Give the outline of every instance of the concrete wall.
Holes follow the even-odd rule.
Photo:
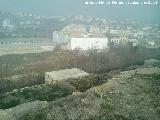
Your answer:
[[[53,41],[48,39],[38,38],[16,38],[18,39],[14,38],[12,39],[0,39],[0,48],[9,48],[24,47],[22,48],[27,47],[35,47],[46,46],[50,46],[54,45]]]

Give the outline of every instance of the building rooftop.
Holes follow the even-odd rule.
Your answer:
[[[50,72],[46,72],[46,76],[47,75],[54,80],[66,80],[72,78],[77,78],[87,76],[90,74],[88,73],[87,73],[81,70],[76,68],[71,68],[73,69],[68,69],[56,71]]]

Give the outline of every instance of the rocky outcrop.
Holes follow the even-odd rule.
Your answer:
[[[16,120],[15,116],[14,118],[13,115],[8,113],[8,112],[4,110],[0,110],[0,120]]]
[[[86,94],[80,93],[82,94],[76,94],[66,97],[68,98],[61,99],[52,103],[49,104],[50,107],[49,108],[47,114],[47,119],[50,120],[52,119],[57,120],[85,120],[93,117],[94,118],[95,116],[100,114],[101,108],[101,103],[102,101],[97,97],[92,94]]]
[[[44,101],[35,101],[33,102],[25,103],[9,109],[4,110],[0,110],[0,120],[18,120],[24,118],[25,114],[31,114],[35,113],[39,110],[46,108],[48,105],[48,103]]]

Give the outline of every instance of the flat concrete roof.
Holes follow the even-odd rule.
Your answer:
[[[66,80],[72,78],[77,78],[87,76],[90,74],[88,73],[87,73],[81,70],[76,68],[71,68],[73,69],[58,70],[60,71],[46,72],[45,76],[46,75],[47,75],[53,79],[54,80]]]

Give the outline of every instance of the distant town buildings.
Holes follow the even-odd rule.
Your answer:
[[[108,43],[109,41],[107,37],[106,37],[102,34],[95,32],[93,33],[95,34],[89,33],[88,34],[82,26],[80,26],[81,28],[82,29],[72,28],[74,26],[72,25],[71,24],[72,27],[67,27],[67,31],[65,27],[65,30],[57,32],[53,32],[53,40],[56,44],[61,46],[61,49],[74,50],[86,50],[95,49],[99,50],[100,49],[104,49],[108,48]],[[72,30],[73,29],[73,32]]]
[[[95,20],[99,22],[88,25],[80,24],[72,24],[68,25],[61,30],[62,31],[54,32],[53,35],[53,41],[57,44],[62,44],[60,45],[62,49],[78,50],[87,50],[92,48],[93,49],[105,49],[109,47],[108,43],[112,43],[117,46],[120,45],[132,45],[132,47],[142,46],[144,47],[148,47],[148,45],[153,46],[153,45],[152,41],[155,36],[155,38],[154,42],[159,42],[156,40],[160,39],[156,36],[159,36],[157,31],[153,29],[151,28],[153,27],[141,27],[141,29],[140,30],[139,26],[135,26],[136,23],[135,22],[133,26],[132,24],[126,26],[126,24],[122,22],[122,23],[116,25],[115,21],[114,21],[110,23],[115,25],[111,26],[106,24],[108,23],[104,20],[98,19]],[[149,38],[151,37],[149,36],[154,36],[154,37]],[[147,36],[147,38],[149,39],[145,40]],[[143,43],[146,41],[146,44]],[[154,34],[157,33],[157,35]]]
[[[151,46],[156,48],[160,47],[160,25],[156,24],[149,24],[139,23],[134,21],[128,20],[120,21],[108,19],[102,19],[94,17],[80,15],[72,16],[45,16],[35,15],[31,13],[19,13],[13,14],[0,12],[0,33],[1,45],[5,43],[7,44],[9,43],[3,40],[12,38],[16,39],[21,38],[21,39],[26,38],[30,42],[29,38],[43,38],[50,39],[54,43],[61,46],[62,49],[90,49],[92,48],[97,49],[108,48],[107,44],[112,43],[117,46],[120,45],[127,45],[132,43],[133,47],[136,46],[147,48]],[[102,47],[103,41],[105,41],[105,46]],[[85,47],[87,43],[88,47]],[[35,44],[34,40],[32,43]],[[154,46],[153,44],[154,41]],[[84,46],[79,46],[82,45]]]
[[[2,24],[3,28],[3,29],[8,30],[12,30],[16,27],[13,25],[12,25],[9,19],[4,19],[3,22],[3,26]]]
[[[155,48],[156,46],[155,42],[153,41],[148,41],[147,44],[147,48]]]

